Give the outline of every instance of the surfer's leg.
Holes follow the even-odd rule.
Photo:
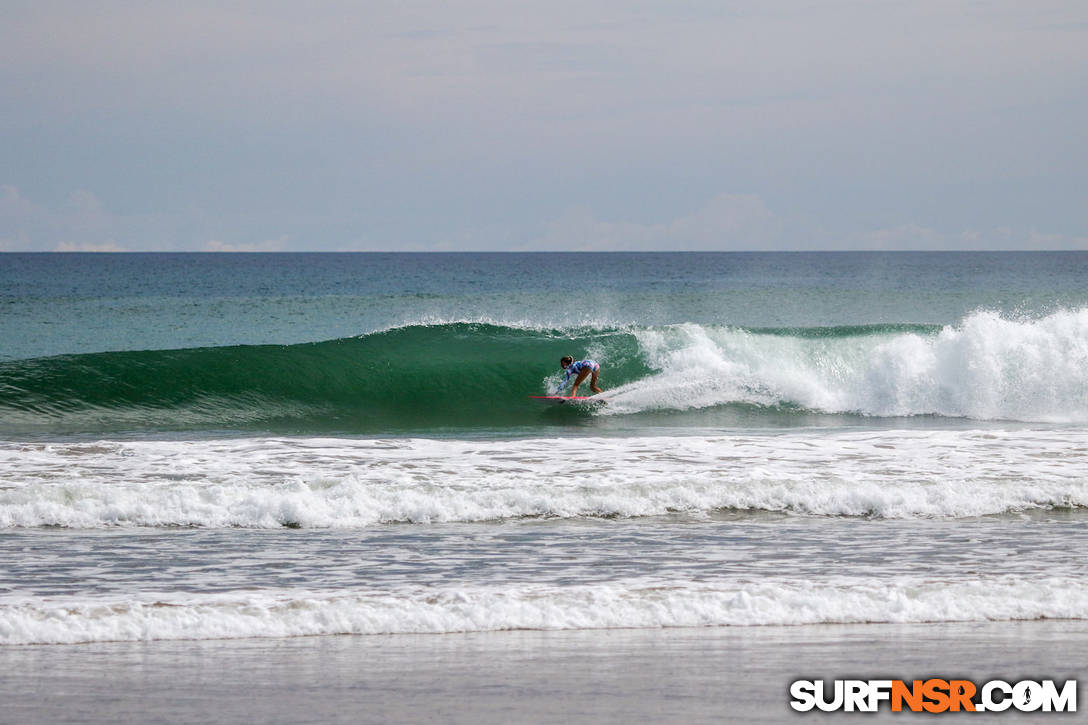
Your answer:
[[[590,382],[590,386],[594,393],[600,393],[603,391],[597,386],[597,382],[599,373],[599,366],[598,369],[593,370],[592,375]]]
[[[578,387],[585,379],[589,374],[590,371],[587,369],[582,369],[576,378],[571,390],[570,397],[576,397]]]

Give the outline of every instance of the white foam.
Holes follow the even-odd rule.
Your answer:
[[[682,437],[578,438],[489,441],[412,439],[381,440],[260,438],[192,441],[152,441],[34,444],[0,443],[0,469],[6,473],[0,492],[0,528],[50,526],[89,528],[124,526],[282,527],[360,527],[389,522],[466,522],[527,517],[651,516],[674,512],[701,514],[721,509],[760,510],[822,515],[890,517],[970,517],[1036,508],[1088,506],[1088,431],[1075,430],[800,432],[771,435],[698,435]]]
[[[739,402],[766,405],[788,403],[819,411],[885,416],[937,415],[978,419],[1058,423],[1088,423],[1088,309],[1058,312],[1036,320],[1008,320],[993,312],[979,311],[931,336],[909,333],[822,338],[754,334],[734,328],[716,328],[690,324],[634,332],[647,362],[662,373],[610,391],[611,405],[605,414],[622,414],[654,409],[692,409]]]
[[[822,583],[739,580],[699,584],[633,580],[576,586],[524,585],[503,587],[417,588],[354,593],[276,592],[218,595],[148,595],[125,599],[62,598],[0,602],[0,644],[77,643],[81,642],[307,636],[312,635],[476,632],[518,629],[564,630],[583,629],[777,625],[799,625],[824,623],[927,622],[1049,619],[1083,619],[1088,617],[1088,584],[1079,580],[1014,577],[945,581],[900,578],[893,581],[833,579]]]

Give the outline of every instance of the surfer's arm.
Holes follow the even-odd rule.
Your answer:
[[[555,394],[558,395],[566,386],[570,379],[572,372],[570,368],[567,368],[565,376],[563,380],[558,387]]]

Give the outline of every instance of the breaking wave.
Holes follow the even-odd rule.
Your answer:
[[[1088,447],[1082,430],[896,431],[795,433],[768,435],[540,438],[512,440],[384,439],[241,439],[30,444],[0,443],[0,463],[6,479],[0,487],[0,528],[66,527],[357,528],[383,524],[499,521],[527,518],[621,518],[670,515],[707,516],[723,511],[899,519],[973,517],[1052,509],[1088,508]]]
[[[0,604],[0,645],[191,639],[195,640],[325,635],[478,632],[484,631],[782,625],[836,623],[992,621],[1088,618],[1088,585],[1081,581],[1058,578],[1027,579],[1017,576],[960,581],[906,580],[891,582],[841,579],[827,583],[731,581],[708,584],[630,581],[561,587],[546,585],[444,588],[417,588],[359,593],[256,592],[248,594],[144,596],[134,600],[55,599]]]
[[[717,413],[726,425],[740,411],[762,413],[788,425],[791,417],[819,414],[880,417],[927,416],[1056,423],[1088,423],[1088,309],[1061,311],[1039,319],[1013,320],[988,311],[975,312],[953,326],[893,325],[770,329],[684,324],[667,326],[549,330],[476,323],[410,325],[361,336],[318,343],[138,351],[68,355],[0,363],[0,433],[12,434],[138,431],[243,430],[293,433],[372,433],[435,430],[530,428],[570,422],[569,417],[657,422],[664,413],[676,424],[685,412]],[[527,398],[554,388],[559,379],[557,361],[563,354],[595,358],[603,364],[601,382],[610,405],[590,411],[543,410]]]

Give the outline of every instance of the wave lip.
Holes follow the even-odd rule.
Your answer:
[[[474,522],[523,518],[639,517],[680,513],[700,517],[720,510],[765,511],[804,515],[891,518],[962,518],[1050,508],[1088,507],[1088,447],[1081,429],[1030,431],[895,431],[663,437],[544,439],[494,441],[411,439],[252,439],[32,444],[0,443],[0,466],[7,478],[0,490],[0,528],[55,526],[76,528],[197,526],[210,528],[363,527],[386,523]]]
[[[412,588],[394,591],[345,593],[266,592],[247,595],[202,595],[183,598],[147,596],[137,600],[55,600],[0,603],[0,645],[191,639],[195,640],[351,634],[385,634],[474,632],[512,630],[579,630],[583,629],[980,621],[1088,618],[1088,585],[1078,580],[1003,577],[965,581],[854,581],[842,579],[824,583],[785,581],[732,581],[706,584],[629,581],[562,587],[542,585],[432,589]]]

